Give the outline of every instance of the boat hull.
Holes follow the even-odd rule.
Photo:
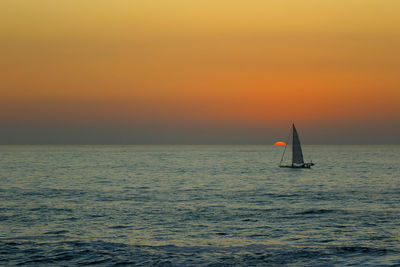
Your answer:
[[[296,169],[303,168],[310,169],[311,167],[312,166],[316,164],[313,163],[305,163],[301,165],[293,165],[295,164],[289,165],[279,165],[279,167],[284,168],[292,168]]]

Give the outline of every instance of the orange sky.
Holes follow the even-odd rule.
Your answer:
[[[341,0],[331,1],[309,0],[266,1],[212,0],[197,1],[175,0],[134,1],[122,0],[71,0],[65,1],[43,0],[2,0],[0,5],[0,123],[10,128],[24,129],[24,125],[53,125],[66,124],[73,128],[83,125],[100,125],[105,128],[144,127],[163,129],[163,125],[176,125],[180,127],[232,127],[258,130],[270,127],[282,130],[285,136],[292,121],[303,125],[303,129],[317,129],[322,126],[341,128],[344,134],[348,125],[379,125],[394,134],[385,133],[385,137],[394,140],[400,129],[392,123],[399,120],[400,78],[400,2],[396,0]]]

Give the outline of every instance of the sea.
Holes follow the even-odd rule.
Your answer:
[[[310,145],[302,146],[305,160],[311,160],[316,164],[310,169],[287,169],[278,167],[283,147],[262,145],[256,146],[206,146],[202,145],[156,146],[38,146],[0,146],[0,266],[81,266],[85,265],[106,266],[122,265],[131,266],[400,266],[400,146],[331,146]]]

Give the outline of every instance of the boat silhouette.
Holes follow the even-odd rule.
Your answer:
[[[288,145],[286,145],[282,155],[279,167],[284,168],[311,168],[311,166],[315,165],[312,161],[310,162],[304,162],[304,161],[300,140],[295,125],[293,124],[292,126],[291,133],[289,136],[289,140],[291,134],[291,141],[293,142],[286,142],[288,143],[286,144],[291,143],[292,149],[292,161],[291,165],[282,165],[282,164],[286,150],[286,149]]]

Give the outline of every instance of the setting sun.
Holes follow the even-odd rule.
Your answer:
[[[276,146],[284,146],[287,144],[284,142],[279,141],[274,144]]]

